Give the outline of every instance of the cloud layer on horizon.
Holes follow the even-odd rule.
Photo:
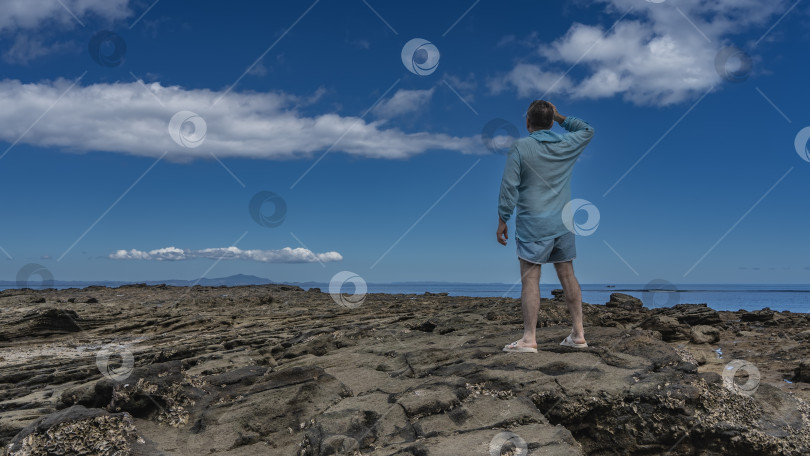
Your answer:
[[[224,248],[210,248],[197,250],[189,249],[182,249],[173,246],[164,248],[145,251],[135,249],[127,250],[119,250],[108,255],[108,259],[119,260],[142,260],[165,261],[179,261],[196,259],[233,260],[240,260],[270,263],[306,263],[343,261],[343,256],[337,252],[333,251],[316,254],[305,248],[293,248],[287,247],[276,250],[243,250],[233,246]]]

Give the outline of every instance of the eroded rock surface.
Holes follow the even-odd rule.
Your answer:
[[[584,305],[589,349],[579,350],[558,345],[569,332],[567,309],[561,295],[541,304],[537,354],[503,354],[501,347],[519,337],[522,323],[517,299],[451,297],[441,294],[409,295],[370,294],[358,308],[339,307],[328,294],[286,285],[247,287],[129,287],[50,291],[10,290],[0,293],[0,442],[7,454],[326,455],[455,455],[459,454],[602,455],[730,455],[807,454],[810,450],[806,338],[810,325],[805,314],[717,312],[702,304],[651,310],[622,295],[610,305]]]

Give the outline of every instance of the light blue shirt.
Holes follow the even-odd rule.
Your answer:
[[[498,212],[500,219],[507,223],[516,207],[516,238],[528,242],[538,241],[557,237],[569,231],[563,221],[562,210],[571,199],[570,185],[574,164],[593,136],[594,130],[587,122],[569,115],[561,125],[568,133],[561,135],[549,130],[539,130],[514,142],[508,153],[500,189]]]

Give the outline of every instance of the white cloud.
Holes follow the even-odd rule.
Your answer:
[[[516,89],[520,97],[536,97],[543,93],[563,93],[570,90],[572,84],[569,78],[560,72],[544,71],[538,65],[524,64],[517,64],[510,72],[500,78],[494,79],[489,82],[489,86],[494,92],[498,93],[511,87]]]
[[[611,29],[602,26],[574,23],[564,35],[551,42],[538,45],[537,51],[540,61],[521,62],[510,71],[491,80],[489,86],[495,93],[511,87],[522,97],[540,97],[546,92],[569,95],[575,98],[605,98],[619,95],[636,104],[667,105],[696,97],[722,81],[715,69],[715,57],[720,49],[729,44],[730,37],[749,31],[764,32],[790,5],[784,0],[765,2],[754,0],[684,0],[677,2],[650,3],[638,0],[601,0],[615,18],[632,11]],[[577,69],[555,84],[561,74],[576,64]],[[585,69],[586,74],[575,80],[574,75]],[[736,43],[739,48],[748,49],[745,43]]]
[[[399,89],[393,96],[386,100],[379,103],[373,110],[376,116],[384,119],[388,119],[420,111],[426,108],[432,98],[435,88],[424,90],[409,90]]]
[[[459,93],[468,103],[474,103],[478,85],[476,75],[473,73],[468,73],[466,77],[462,78],[462,77],[447,73],[442,76],[444,84],[445,83],[455,91]]]
[[[247,74],[261,77],[267,75],[269,71],[267,67],[264,64],[263,60],[261,60],[247,70]]]
[[[126,18],[132,14],[127,5],[129,0],[0,0],[0,38],[9,37],[11,44],[5,43],[2,57],[5,62],[12,64],[27,64],[32,60],[68,50],[77,51],[80,47],[74,42],[50,41],[66,29],[78,28],[85,25],[85,21],[94,18],[109,22]]]
[[[51,23],[61,26],[71,27],[78,24],[71,13],[81,19],[94,15],[106,20],[116,20],[128,17],[131,13],[127,5],[129,0],[1,0],[0,5],[0,32],[21,29],[35,29]]]
[[[211,157],[212,152],[219,158],[234,157],[274,159],[309,158],[330,148],[353,155],[374,158],[404,158],[430,150],[448,150],[466,153],[487,153],[478,137],[461,137],[423,132],[407,133],[395,128],[383,128],[384,120],[371,122],[352,116],[342,116],[335,113],[307,116],[300,112],[301,107],[315,102],[325,91],[320,90],[310,97],[298,97],[283,93],[229,93],[216,103],[224,93],[205,89],[189,89],[152,83],[145,87],[139,82],[83,85],[79,84],[68,90],[73,81],[59,80],[51,82],[23,83],[17,80],[1,80],[0,85],[0,106],[14,106],[0,111],[0,140],[12,143],[22,136],[20,143],[80,152],[89,151],[107,151],[159,158],[167,150],[167,159],[177,161]],[[195,112],[205,120],[208,132],[199,147],[185,148],[175,143],[168,132],[169,121],[175,113],[185,110]],[[46,110],[45,116],[25,133]]]
[[[78,46],[69,42],[57,42],[50,44],[45,43],[42,39],[24,34],[19,34],[15,36],[13,44],[3,52],[3,60],[9,63],[16,64],[26,64],[35,59],[66,50],[75,50]]]
[[[169,247],[147,251],[133,249],[129,250],[119,250],[108,255],[108,258],[116,260],[143,260],[166,261],[178,261],[196,259],[223,259],[253,261],[271,263],[302,263],[343,261],[342,255],[334,251],[316,254],[305,248],[294,248],[287,247],[276,250],[243,250],[232,246],[225,248],[210,248],[198,250],[186,249],[180,249],[176,247]]]

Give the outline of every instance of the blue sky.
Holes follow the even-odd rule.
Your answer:
[[[608,0],[593,2],[466,1],[392,3],[375,0],[298,2],[188,2],[121,0],[11,0],[0,6],[0,189],[4,196],[0,240],[0,278],[11,281],[27,263],[42,264],[58,280],[154,280],[252,274],[280,281],[327,281],[339,271],[350,270],[369,282],[414,281],[513,282],[519,278],[512,220],[506,248],[496,243],[498,188],[506,157],[483,146],[482,131],[492,119],[506,119],[525,135],[523,112],[533,99],[546,97],[564,114],[586,119],[597,132],[575,169],[571,196],[591,202],[599,211],[598,228],[590,236],[578,236],[577,274],[582,283],[646,283],[657,278],[676,283],[807,283],[810,273],[809,215],[810,163],[797,152],[796,137],[810,122],[806,84],[810,5],[802,2]],[[402,48],[415,37],[434,45],[439,66],[416,75],[403,65]],[[109,39],[99,50],[101,65],[91,57],[91,39],[106,30],[127,45],[122,59]],[[172,138],[169,119],[187,110],[206,125],[200,141],[182,113]],[[284,201],[285,213],[271,203],[249,207],[258,192],[271,192]],[[593,223],[584,211],[577,212],[577,223]],[[277,223],[257,223],[257,210]],[[542,282],[557,280],[547,268]]]

